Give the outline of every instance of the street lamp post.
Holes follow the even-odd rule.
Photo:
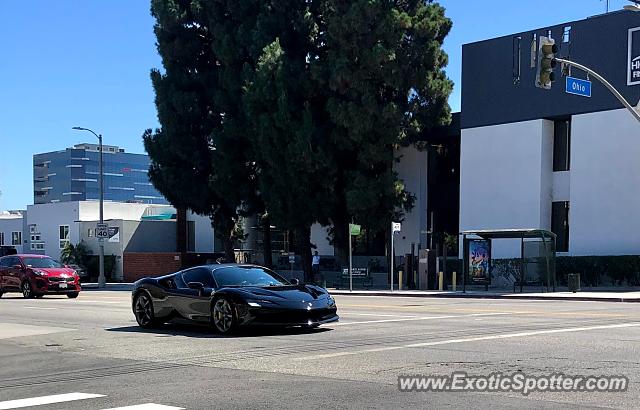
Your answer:
[[[100,226],[103,226],[104,222],[103,204],[104,200],[104,189],[103,166],[103,154],[102,135],[96,133],[91,129],[80,127],[73,127],[74,130],[85,131],[91,132],[95,136],[96,136],[99,142],[99,212]],[[104,245],[103,238],[98,238],[99,244],[99,268],[98,287],[103,289],[106,285],[106,281],[104,273]]]

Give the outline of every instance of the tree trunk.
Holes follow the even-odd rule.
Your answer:
[[[273,264],[272,257],[271,234],[270,221],[267,215],[262,217],[263,231],[263,259],[264,265],[268,268],[272,268]]]
[[[234,245],[233,236],[233,232],[235,224],[232,218],[224,218],[220,221],[217,221],[215,229],[216,233],[221,240],[223,245],[223,250],[225,254],[224,258],[226,263],[232,263],[236,262],[235,260]]]
[[[313,281],[312,272],[312,268],[311,264],[312,260],[311,251],[311,245],[310,241],[311,231],[310,226],[306,226],[304,227],[300,227],[295,229],[295,233],[296,249],[298,254],[300,254],[301,258],[302,267],[304,272],[304,283],[310,283]]]
[[[332,220],[333,224],[333,242],[336,260],[342,269],[348,266],[349,248],[348,250],[349,242],[349,223],[346,216],[343,218],[337,217]]]

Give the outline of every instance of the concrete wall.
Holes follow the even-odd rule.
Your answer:
[[[416,196],[414,207],[409,213],[405,214],[401,232],[397,234],[394,239],[394,247],[396,255],[402,255],[411,252],[411,243],[415,243],[416,253],[419,244],[425,240],[425,234],[420,234],[427,229],[426,221],[427,205],[427,152],[418,150],[413,147],[400,148],[395,154],[402,157],[399,163],[394,164],[394,169],[397,173],[399,179],[405,184],[405,189]]]
[[[141,216],[175,212],[174,208],[170,206],[130,203],[108,202],[104,202],[104,219],[140,220],[143,217]],[[83,221],[95,221],[99,220],[99,201],[82,201],[75,204],[79,204],[79,219]]]
[[[329,236],[327,227],[324,227],[319,224],[314,224],[311,228],[311,243],[316,245],[316,251],[318,251],[319,255],[330,256],[334,256],[335,254],[333,245],[331,245],[328,239]]]
[[[214,230],[211,224],[211,219],[207,216],[198,215],[191,212],[187,212],[187,221],[192,221],[194,222],[193,226],[195,230],[195,247],[194,252],[214,252]]]
[[[122,280],[124,272],[124,264],[123,255],[127,252],[176,252],[176,223],[172,220],[149,220],[137,221],[115,220],[111,219],[107,221],[110,227],[119,227],[119,241],[108,240],[104,242],[104,255],[114,255],[116,259],[116,265],[112,276],[116,280]],[[89,230],[94,231],[97,221],[85,221],[80,223],[80,240],[84,241],[94,255],[99,253],[99,244],[93,232],[89,237]]]
[[[4,241],[1,245],[10,246],[14,246],[18,253],[22,253],[24,248],[23,243],[27,240],[26,233],[23,228],[23,217],[15,214],[9,214],[7,215],[0,213],[0,232],[2,232],[4,237]],[[22,232],[22,244],[16,245],[12,245],[12,232]]]
[[[640,134],[637,122],[626,109],[621,109],[574,116],[572,120],[570,185],[569,250],[571,255],[609,255],[640,254]]]
[[[530,121],[462,130],[461,145],[460,226],[460,230],[522,228],[539,228],[548,229],[550,225],[550,212],[552,189],[552,126],[549,121],[541,120]],[[492,255],[497,258],[519,256],[520,248],[519,241],[495,241]]]
[[[78,243],[80,239],[80,220],[79,215],[82,202],[61,202],[59,203],[29,205],[27,209],[27,229],[34,225],[35,233],[40,235],[41,239],[40,243],[44,243],[44,250],[41,251],[31,250],[29,246],[26,250],[30,252],[48,255],[55,259],[59,259],[61,250],[59,244],[60,240],[59,229],[59,225],[69,225],[69,241],[74,244]],[[30,230],[25,233],[31,235]]]

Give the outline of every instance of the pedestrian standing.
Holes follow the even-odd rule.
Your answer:
[[[320,266],[320,256],[318,255],[318,251],[315,251],[312,260],[312,270],[313,280],[315,281],[319,280]]]

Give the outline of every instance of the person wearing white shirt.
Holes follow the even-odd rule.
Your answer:
[[[312,268],[313,280],[319,280],[318,275],[319,275],[320,257],[318,254],[318,251],[315,251],[313,256],[312,259]]]

